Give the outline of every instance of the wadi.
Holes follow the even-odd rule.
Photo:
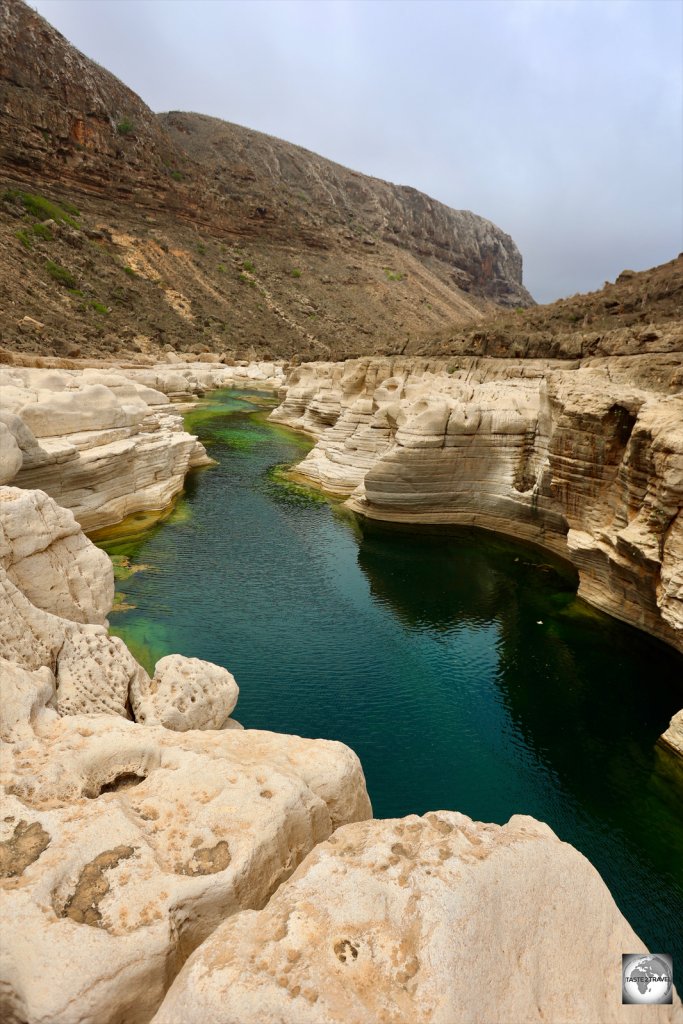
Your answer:
[[[683,296],[683,255],[646,270],[625,269],[601,289],[538,305],[522,282],[522,257],[512,238],[485,218],[346,168],[290,143],[201,114],[154,112],[122,82],[81,53],[22,0],[0,0],[0,786],[0,1017],[15,1024],[415,1024],[682,1021],[683,1009],[672,983],[659,980],[652,941],[680,943],[683,756]],[[646,995],[622,1002],[622,956],[641,954],[623,985]]]

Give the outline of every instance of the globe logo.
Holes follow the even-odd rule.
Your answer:
[[[667,954],[623,954],[622,959],[622,1004],[672,1004],[673,982],[672,957]]]

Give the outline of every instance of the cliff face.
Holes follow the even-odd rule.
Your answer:
[[[159,350],[166,346],[188,351],[215,351],[248,358],[288,356],[343,358],[368,352],[400,351],[424,333],[478,321],[498,303],[520,307],[533,302],[522,285],[521,257],[512,240],[493,224],[471,213],[451,210],[421,193],[357,174],[287,143],[200,115],[155,115],[129,88],[75,49],[21,0],[3,0],[0,11],[0,329],[5,347],[58,355]]]
[[[160,116],[160,120],[178,146],[186,149],[197,162],[211,169],[218,190],[226,196],[242,199],[258,211],[258,216],[276,232],[284,217],[295,218],[315,246],[328,247],[336,236],[348,242],[360,241],[367,249],[375,248],[379,240],[406,251],[445,275],[457,287],[508,306],[531,305],[532,299],[522,286],[522,257],[511,238],[490,222],[467,211],[456,211],[410,187],[394,185],[353,171],[306,150],[275,138],[199,114],[174,112]]]
[[[533,541],[572,561],[580,573],[579,594],[600,609],[649,632],[683,651],[683,397],[680,393],[681,356],[670,355],[568,362],[464,357],[448,360],[362,360],[340,364],[309,364],[293,371],[281,393],[282,403],[271,418],[315,433],[319,443],[297,468],[297,473],[338,494],[349,495],[348,506],[368,517],[405,522],[474,525]]]

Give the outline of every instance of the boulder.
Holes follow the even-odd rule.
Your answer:
[[[153,679],[138,675],[131,686],[131,701],[136,721],[150,725],[161,725],[169,729],[181,732],[192,729],[222,729],[237,703],[239,689],[231,673],[219,666],[196,658],[188,658],[176,654],[162,658],[156,664]]]
[[[343,744],[238,730],[180,733],[91,714],[39,722],[38,735],[7,748],[0,763],[0,783],[6,787],[0,839],[0,1018],[25,1024],[147,1024],[168,986],[184,960],[222,920],[244,909],[261,907],[315,845],[328,837],[339,823],[368,817],[371,811],[358,758]]]
[[[598,873],[580,853],[558,839],[546,825],[526,816],[513,816],[505,826],[478,823],[457,812],[438,812],[419,817],[358,823],[343,827],[311,852],[289,881],[283,884],[264,908],[239,914],[221,924],[185,964],[153,1020],[153,1024],[413,1024],[470,1024],[475,1021],[503,1024],[576,1024],[680,1021],[680,1000],[673,1006],[621,1006],[621,954],[646,948],[620,913]]]
[[[0,563],[6,570],[9,578],[37,608],[76,622],[87,623],[104,623],[114,601],[114,576],[110,558],[85,536],[71,511],[61,507],[43,491],[3,486],[0,490]]]

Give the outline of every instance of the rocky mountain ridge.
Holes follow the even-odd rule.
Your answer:
[[[78,51],[21,0],[2,0],[0,7],[0,278],[3,294],[0,328],[4,345],[25,350],[32,343],[44,353],[67,354],[75,348],[90,356],[137,349],[158,351],[166,345],[190,351],[204,347],[252,358],[268,355],[341,358],[370,351],[398,350],[422,333],[477,321],[499,303],[521,307],[533,302],[521,283],[521,256],[509,236],[480,216],[450,209],[420,193],[355,173],[295,146],[215,119],[180,113],[156,116],[129,88]]]

